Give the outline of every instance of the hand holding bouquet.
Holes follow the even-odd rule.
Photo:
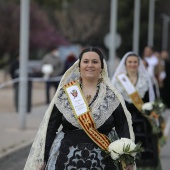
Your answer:
[[[134,165],[135,163],[135,159],[138,159],[140,156],[140,154],[143,150],[143,148],[141,148],[141,143],[136,144],[131,140],[127,138],[122,138],[113,142],[109,145],[108,150],[110,154],[111,158],[112,158],[115,165],[119,170],[125,170],[128,165]]]

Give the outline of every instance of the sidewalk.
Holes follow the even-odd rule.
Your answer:
[[[31,100],[32,106],[31,113],[26,114],[26,127],[25,131],[20,129],[19,114],[15,112],[14,99],[14,90],[12,85],[10,85],[4,88],[0,89],[0,159],[4,158],[8,155],[25,147],[30,145],[33,141],[37,132],[39,126],[41,122],[46,110],[48,106],[44,104],[46,100],[45,93],[45,83],[41,82],[33,82],[32,87],[32,102]],[[0,69],[0,83],[2,83],[10,80],[10,78],[8,75],[5,80],[4,78],[4,74]],[[54,89],[51,89],[51,98],[54,93]]]
[[[39,126],[41,122],[45,112],[48,106],[44,105],[45,106],[41,106],[33,107],[31,113],[26,115],[26,128],[25,130],[21,130],[19,127],[19,117],[18,113],[11,112],[9,113],[1,113],[0,116],[0,134],[1,138],[0,143],[0,158],[1,158],[24,147],[32,143],[33,140],[35,136]]]

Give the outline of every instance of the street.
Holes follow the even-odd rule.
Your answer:
[[[20,150],[20,151],[14,153],[8,157],[4,159],[0,160],[0,169],[3,170],[23,170],[28,154],[31,146],[29,146],[25,148]]]
[[[0,163],[0,169],[3,170],[23,170],[25,164],[30,148],[30,146],[27,147],[27,148],[20,151],[14,154],[8,158],[4,159],[6,160],[1,160]],[[168,142],[167,143],[164,147],[161,152],[161,156],[162,170],[169,170],[170,168],[170,138],[168,138]]]

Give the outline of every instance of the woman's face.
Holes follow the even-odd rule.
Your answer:
[[[138,71],[139,61],[137,57],[135,56],[129,56],[126,60],[125,66],[126,64],[126,70],[129,72],[137,72]]]
[[[80,68],[81,78],[97,80],[99,79],[99,76],[102,69],[101,68],[101,61],[99,56],[96,52],[90,51],[89,52],[85,52],[82,57],[80,64]]]

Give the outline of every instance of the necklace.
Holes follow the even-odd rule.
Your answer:
[[[87,95],[86,98],[89,105],[91,100],[91,95]]]
[[[98,83],[97,86],[97,90],[95,96],[94,96],[92,101],[91,102],[92,96],[91,95],[87,95],[86,98],[86,99],[88,103],[90,108],[91,105],[95,100],[98,95],[100,86],[100,83]],[[79,81],[81,89],[82,89],[82,81]]]

